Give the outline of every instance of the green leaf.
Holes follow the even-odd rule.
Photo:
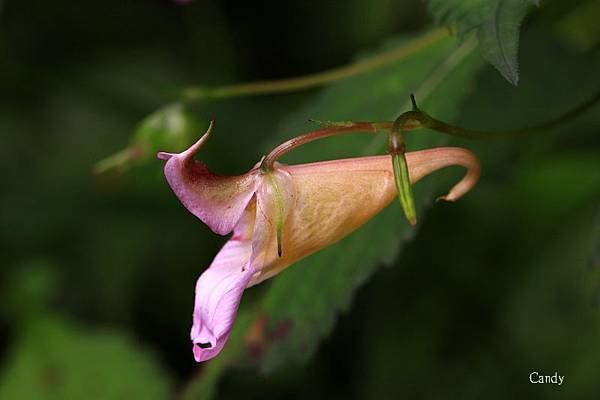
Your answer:
[[[8,400],[13,399],[47,399],[51,400],[90,399],[168,399],[172,389],[171,381],[148,353],[132,340],[114,332],[92,333],[59,318],[53,317],[36,318],[25,326],[12,353],[6,361],[0,381],[0,398]]]
[[[476,28],[480,50],[484,58],[497,68],[500,73],[513,85],[517,85],[519,77],[518,65],[519,27],[531,3],[522,0],[428,0],[428,7],[437,22],[448,25],[457,31],[459,38]],[[530,2],[537,5],[537,1]]]
[[[13,267],[15,271],[5,279],[0,290],[0,311],[10,316],[13,321],[25,319],[44,311],[57,290],[59,280],[53,265],[49,260],[36,258],[23,261]]]
[[[496,67],[505,78],[514,85],[517,85],[519,76],[518,67],[518,62],[519,28],[529,5],[521,0],[498,0],[494,8],[490,17],[485,20],[478,30],[478,37],[480,49],[483,57]]]

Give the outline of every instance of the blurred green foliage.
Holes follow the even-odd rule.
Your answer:
[[[198,120],[194,113],[187,109],[184,104],[177,102],[162,107],[141,121],[135,130],[130,145],[126,148],[98,162],[95,167],[95,172],[100,174],[112,169],[123,170],[129,165],[149,162],[156,159],[156,154],[162,149],[169,148],[173,152],[181,152],[194,142],[198,133],[206,130],[209,125]]]
[[[591,98],[600,89],[598,31],[585,28],[597,9],[588,1],[545,0],[526,20],[522,30],[519,87],[513,87],[484,62],[469,41],[446,39],[404,60],[319,90],[200,104],[177,104],[177,88],[196,83],[214,85],[316,72],[404,44],[430,25],[426,6],[419,1],[390,0],[308,3],[300,1],[269,5],[198,0],[184,7],[168,0],[120,2],[15,2],[0,2],[0,171],[4,179],[0,204],[0,297],[2,354],[0,398],[97,399],[124,398],[299,398],[598,398],[600,265],[600,110],[598,106],[544,134],[493,141],[466,141],[420,131],[407,137],[409,150],[449,143],[470,148],[481,158],[484,173],[476,189],[456,204],[432,204],[463,172],[449,169],[416,185],[420,226],[409,229],[396,204],[342,242],[300,262],[276,278],[246,292],[230,343],[220,357],[199,367],[193,361],[188,338],[195,280],[224,242],[181,208],[162,178],[160,161],[152,161],[156,150],[178,151],[203,131],[206,120],[217,118],[216,133],[199,155],[216,173],[243,173],[277,142],[314,128],[307,120],[389,119],[409,108],[408,93],[415,92],[421,108],[434,116],[470,128],[498,131],[544,122]],[[383,152],[385,142],[355,135],[307,145],[283,160],[292,163]],[[146,161],[124,174],[92,175],[94,163],[130,144],[142,142]],[[248,331],[265,315],[269,340],[257,351],[248,346]],[[531,371],[565,375],[563,386],[529,384],[528,377]]]
[[[154,360],[146,355],[135,342],[118,334],[109,332],[101,332],[88,333],[60,319],[38,314],[29,324],[20,327],[22,334],[17,340],[7,362],[9,366],[5,370],[0,385],[0,398],[7,399],[17,398],[38,399],[44,398],[61,400],[91,398],[100,399],[118,399],[129,398],[162,399],[168,398],[172,392],[172,384],[164,371],[156,366]]]

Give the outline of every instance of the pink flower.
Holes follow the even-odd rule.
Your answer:
[[[272,170],[262,170],[258,164],[242,176],[221,176],[211,173],[205,165],[192,159],[212,132],[212,124],[205,135],[187,150],[179,154],[159,153],[158,158],[166,160],[165,175],[173,191],[186,208],[219,235],[234,233],[197,281],[191,336],[195,361],[204,361],[214,357],[221,351],[230,334],[241,297],[245,289],[277,274],[293,263],[341,239],[365,223],[389,204],[396,196],[396,191],[391,156],[377,156],[353,158],[297,165],[275,164]],[[464,178],[451,189],[444,199],[454,201],[470,190],[479,178],[479,165],[475,156],[466,149],[448,147],[406,153],[411,182],[414,183],[431,172],[450,165],[460,165],[469,169]]]

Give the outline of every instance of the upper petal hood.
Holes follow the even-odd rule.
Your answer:
[[[200,219],[217,234],[224,235],[232,231],[239,220],[244,210],[255,192],[255,179],[256,169],[240,176],[219,176],[211,173],[203,163],[193,160],[194,156],[210,135],[213,125],[212,121],[207,131],[197,142],[181,153],[175,154],[162,152],[158,154],[159,158],[167,161],[164,170],[167,181],[176,195],[185,207],[193,214]]]

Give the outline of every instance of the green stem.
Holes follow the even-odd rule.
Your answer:
[[[291,139],[281,144],[271,151],[263,160],[260,167],[265,171],[272,170],[275,161],[288,152],[302,145],[312,141],[332,136],[353,132],[359,132],[376,133],[383,130],[391,129],[389,146],[390,154],[404,153],[404,140],[402,136],[402,132],[414,130],[421,128],[427,128],[451,135],[472,139],[496,139],[530,133],[535,133],[553,128],[579,115],[600,101],[600,91],[594,97],[562,115],[548,122],[534,126],[506,132],[485,132],[458,127],[439,120],[432,117],[418,108],[414,95],[410,95],[412,110],[402,114],[393,122],[388,121],[372,122],[342,121],[312,121],[327,126],[325,128],[310,132]]]
[[[547,122],[537,125],[509,131],[499,132],[490,132],[467,129],[448,124],[442,121],[436,119],[421,111],[411,116],[414,121],[418,121],[423,127],[431,129],[451,135],[471,139],[497,139],[522,135],[539,133],[556,127],[576,117],[600,101],[600,91],[596,95],[580,105],[572,109],[560,116]]]
[[[215,87],[194,86],[186,88],[181,91],[181,96],[188,101],[214,100],[235,97],[293,92],[320,86],[362,74],[399,60],[430,46],[449,35],[446,29],[437,29],[427,33],[403,46],[365,60],[355,62],[348,65],[313,74],[287,79],[261,81]]]

